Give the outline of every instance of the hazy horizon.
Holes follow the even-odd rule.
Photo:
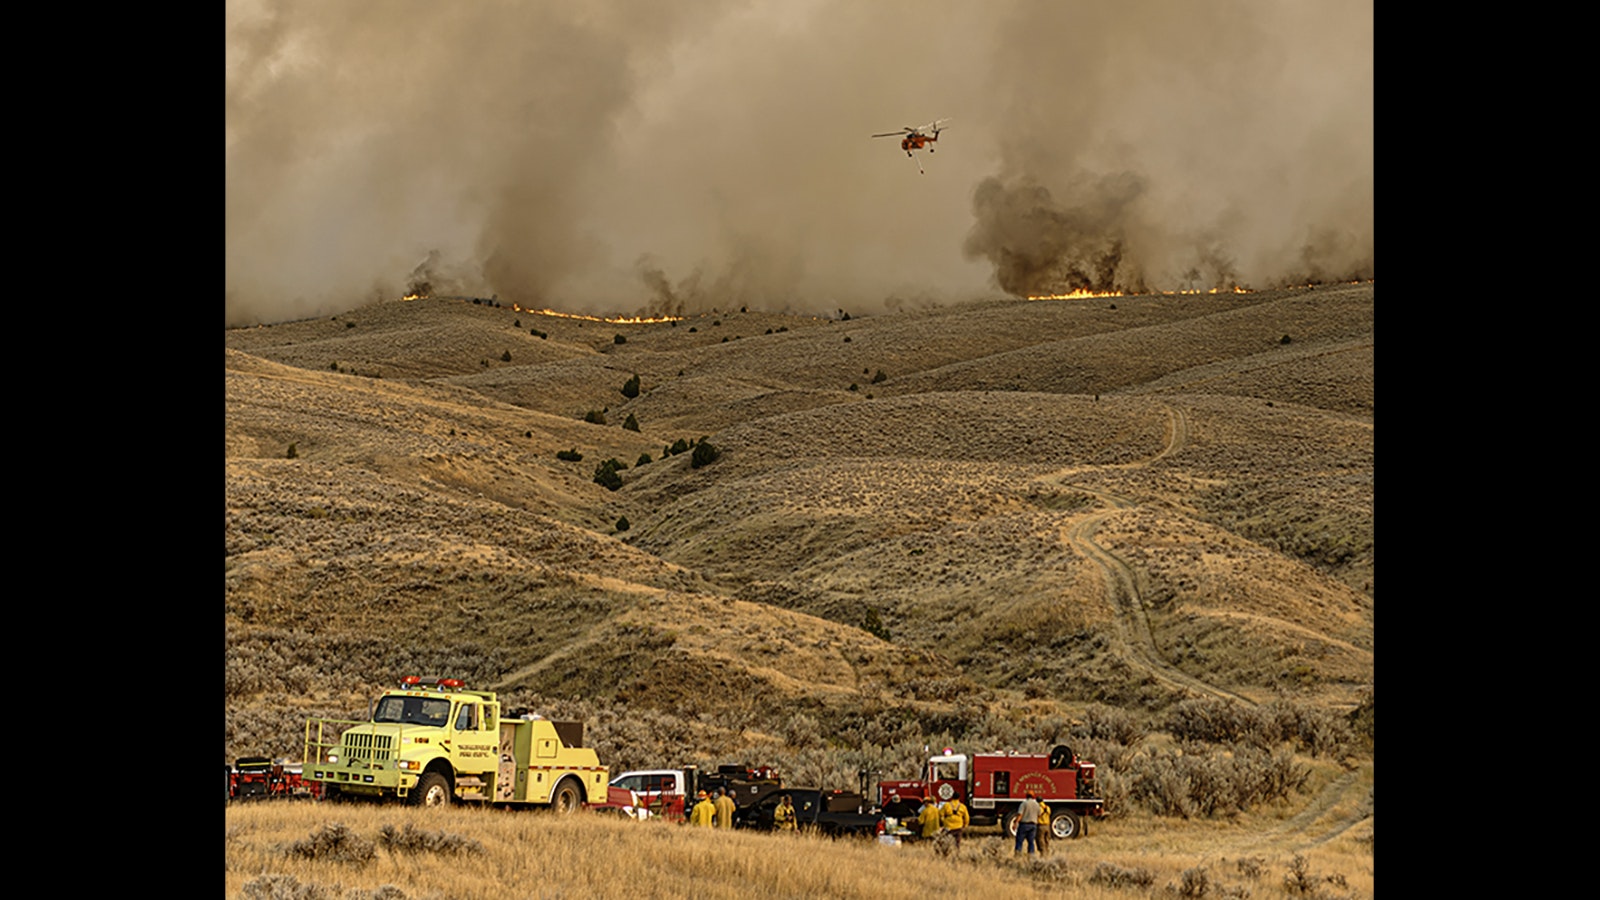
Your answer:
[[[583,312],[685,311],[741,306],[802,312],[865,311],[1088,286],[1165,290],[1373,277],[1373,18],[1371,5],[1247,0],[1195,5],[1014,0],[984,5],[884,2],[480,3],[231,1],[226,8],[225,322],[230,325],[329,314],[404,293],[412,278],[427,278],[435,290]],[[893,139],[868,135],[951,118],[921,176]]]

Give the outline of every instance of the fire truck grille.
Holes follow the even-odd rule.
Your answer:
[[[367,762],[387,761],[392,755],[392,739],[391,735],[355,734],[346,734],[343,738],[343,758],[347,760],[361,760]]]

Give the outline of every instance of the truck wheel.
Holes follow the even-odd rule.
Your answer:
[[[1017,813],[1013,812],[1004,814],[1001,824],[1002,834],[1009,838],[1015,839],[1017,833],[1020,817]]]
[[[1052,819],[1050,825],[1052,837],[1056,839],[1068,839],[1082,837],[1082,823],[1076,813],[1069,811],[1063,811],[1056,814]]]
[[[448,782],[443,775],[436,772],[426,772],[420,777],[418,782],[408,795],[408,803],[415,806],[434,807],[448,805],[451,795]]]
[[[575,812],[582,807],[583,797],[581,790],[577,784],[569,778],[559,783],[552,794],[550,807],[559,813],[568,814]]]

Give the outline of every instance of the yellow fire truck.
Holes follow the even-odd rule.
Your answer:
[[[398,688],[381,694],[372,705],[370,722],[312,719],[306,725],[302,778],[322,784],[325,798],[343,795],[401,799],[413,805],[444,805],[453,799],[486,803],[546,805],[564,813],[607,801],[609,779],[594,750],[582,747],[582,722],[557,722],[533,715],[505,719],[494,692],[467,690],[458,679],[425,679],[409,675]]]

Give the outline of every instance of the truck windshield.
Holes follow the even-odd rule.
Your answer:
[[[379,699],[373,717],[373,722],[389,722],[443,727],[447,724],[450,708],[450,701],[443,699],[420,697],[386,696]]]

